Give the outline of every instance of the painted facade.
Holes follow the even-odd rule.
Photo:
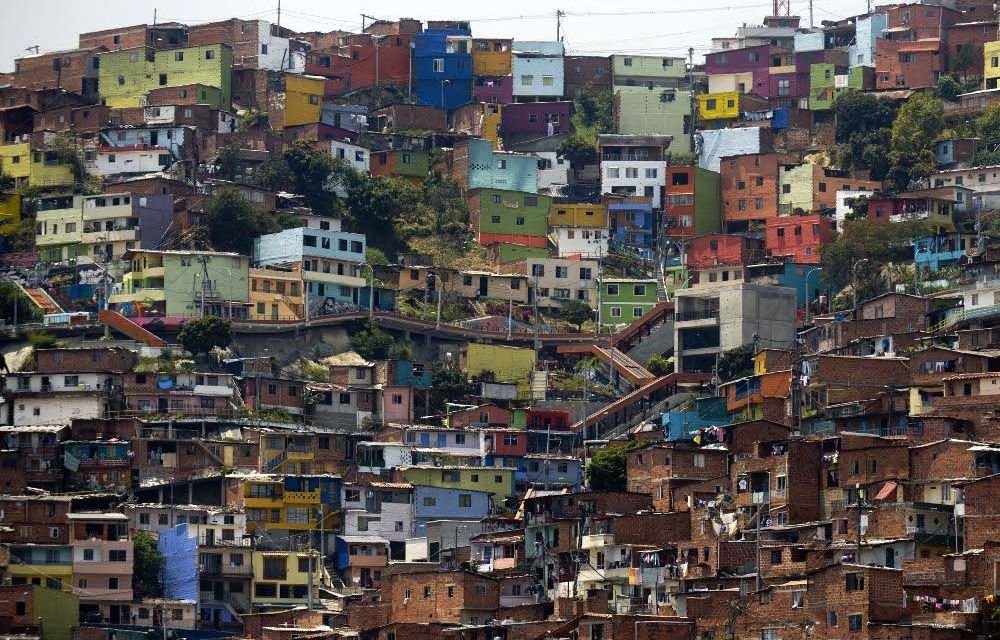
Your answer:
[[[532,98],[556,98],[564,96],[564,47],[561,42],[543,41],[524,41],[514,40],[512,45],[513,55],[512,65],[513,85],[513,93],[515,100],[524,100]]]
[[[231,80],[233,65],[232,48],[221,43],[204,46],[159,50],[143,47],[103,53],[98,56],[100,63],[99,86],[102,102],[108,106],[119,108],[141,106],[143,98],[153,89],[199,84],[219,89],[219,103],[211,106],[228,110],[231,100]]]

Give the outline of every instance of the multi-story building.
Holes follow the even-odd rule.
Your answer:
[[[523,261],[523,271],[531,280],[534,293],[537,297],[539,306],[558,308],[562,302],[569,300],[578,300],[586,303],[595,309],[597,305],[597,278],[599,267],[598,261],[561,258],[528,258]]]
[[[650,310],[658,303],[656,279],[602,278],[599,284],[599,313],[601,327],[613,327],[617,325],[630,324]]]
[[[129,609],[133,594],[132,579],[134,562],[133,545],[128,527],[129,517],[121,513],[71,513],[67,515],[70,526],[70,542],[73,560],[73,592],[80,596],[81,614],[88,618],[90,612],[99,613],[101,619],[129,619]]]
[[[127,193],[90,196],[75,196],[71,198],[51,198],[43,201],[43,207],[69,205],[64,208],[46,208],[39,212],[36,230],[36,245],[46,248],[43,260],[57,262],[84,255],[90,256],[95,262],[109,262],[121,259],[127,251],[157,247],[173,221],[173,199],[167,195],[144,195]]]
[[[96,101],[98,93],[98,55],[108,50],[99,44],[95,47],[49,52],[14,59],[14,81],[20,86],[32,90],[61,89],[78,94],[91,101]]]
[[[218,104],[212,104],[213,108],[228,110],[231,100],[231,80],[233,65],[233,48],[224,44],[210,44],[199,46],[160,50],[144,46],[99,54],[99,88],[102,100],[107,106],[119,108],[141,106],[143,98],[151,91],[158,88],[199,84],[218,89]]]
[[[605,197],[609,220],[609,233],[612,244],[618,250],[631,252],[645,260],[652,260],[656,253],[655,236],[659,227],[657,216],[650,198],[645,196],[626,196],[610,195]]]
[[[255,19],[247,20],[233,18],[228,20],[198,24],[187,27],[187,46],[192,47],[224,43],[233,49],[233,69],[256,69],[289,73],[303,73],[306,59],[304,43],[293,38],[291,30],[264,20]]]
[[[490,468],[457,466],[414,465],[399,467],[397,474],[415,487],[433,487],[441,489],[462,489],[489,493],[494,505],[503,505],[515,492],[514,475],[516,469],[495,467]]]
[[[550,208],[548,226],[555,237],[559,258],[577,255],[583,258],[599,258],[609,254],[608,212],[605,204],[554,202]]]
[[[468,103],[472,96],[473,61],[471,32],[468,23],[447,23],[428,28],[414,36],[414,44],[412,52],[413,66],[413,83],[417,99],[421,104],[450,110]]]
[[[687,65],[684,58],[624,55],[611,55],[611,62],[613,77],[615,132],[627,135],[669,135],[673,137],[672,148],[684,152],[691,152],[692,96],[689,86]]]
[[[628,196],[637,196],[649,198],[654,209],[662,208],[665,172],[668,162],[667,148],[672,144],[672,137],[663,135],[646,135],[640,136],[603,134],[598,136],[598,154],[601,172],[601,193]]]
[[[765,247],[770,255],[776,257],[789,257],[794,263],[809,264],[818,264],[820,260],[820,247],[833,241],[835,233],[835,221],[823,215],[816,214],[812,215],[798,215],[782,216],[767,220],[765,227]]]
[[[719,355],[730,349],[755,342],[763,347],[788,348],[795,339],[795,324],[796,292],[790,288],[742,283],[716,287],[701,287],[676,291],[675,332],[675,370],[681,373],[696,372],[709,373],[713,371]]]
[[[513,98],[517,102],[548,101],[560,98],[564,95],[564,46],[562,42],[513,40],[512,51]]]
[[[663,209],[663,233],[670,237],[681,237],[717,233],[720,229],[720,177],[718,173],[696,167],[671,166],[666,169],[665,203]]]
[[[494,189],[477,189],[470,190],[467,197],[480,244],[489,245],[496,243],[511,244],[544,249],[547,245],[547,221],[552,203],[552,197],[533,193],[509,191]]]
[[[318,599],[322,576],[322,567],[318,551],[297,551],[279,550],[267,551],[254,550],[252,554],[253,580],[252,608],[256,611],[265,611],[305,605],[309,599],[309,589],[311,584],[313,591],[313,598]]]
[[[779,171],[782,166],[795,164],[795,160],[790,156],[774,153],[732,156],[723,159],[720,166],[721,199],[724,230],[745,226],[751,221],[761,221],[778,216],[779,208],[779,194],[778,181]]]
[[[498,104],[509,104],[513,101],[512,52],[512,39],[476,38],[473,41],[472,58],[474,81],[473,93],[476,101]]]
[[[249,257],[231,253],[192,251],[172,251],[137,249],[124,256],[130,263],[120,286],[108,301],[126,316],[139,316],[151,311],[161,315],[186,317],[206,315],[229,317],[246,317],[249,300]]]
[[[425,151],[417,150],[385,150],[372,152],[371,156],[370,171],[372,176],[394,176],[420,184],[428,177],[430,170],[429,154]]]
[[[787,215],[800,210],[806,213],[836,209],[836,191],[875,191],[881,189],[881,182],[855,178],[849,175],[832,171],[817,164],[807,163],[796,165],[783,164],[779,166],[778,181],[779,194],[778,203],[778,211],[780,215]]]
[[[533,193],[538,192],[538,160],[533,155],[494,151],[491,141],[473,138],[459,141],[455,144],[453,155],[453,177],[467,189],[495,189]]]
[[[256,267],[249,270],[250,287],[249,300],[249,319],[254,320],[284,320],[304,318],[305,306],[305,298],[301,264],[287,268],[273,267]]]

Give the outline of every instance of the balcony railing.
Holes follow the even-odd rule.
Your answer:
[[[769,491],[756,491],[751,493],[751,504],[769,504],[770,493]]]
[[[701,310],[680,311],[676,313],[676,321],[680,322],[707,319],[719,319],[719,309],[705,309]]]

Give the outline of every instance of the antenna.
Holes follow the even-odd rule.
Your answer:
[[[561,18],[565,16],[565,12],[560,9],[556,9],[557,32],[557,36],[556,40],[560,42],[562,41],[561,28]]]
[[[786,16],[786,17],[790,15],[790,4],[791,0],[773,0],[773,16]]]
[[[40,49],[39,45],[31,45],[33,46],[26,47],[26,49],[25,50],[33,53],[37,55],[40,51]]]

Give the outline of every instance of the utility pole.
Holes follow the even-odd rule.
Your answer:
[[[557,32],[557,36],[556,40],[559,42],[562,42],[561,27],[561,18],[565,16],[565,12],[560,9],[556,9]]]
[[[809,0],[809,14],[810,28],[814,28],[814,19],[813,4],[813,0]]]
[[[694,48],[689,46],[688,53],[689,60],[688,67],[689,101],[689,119],[688,128],[690,152],[694,154],[695,146],[696,98],[693,80],[694,68],[693,62]]]
[[[276,25],[279,32],[280,32],[281,20],[281,0],[277,0],[277,14]]]

